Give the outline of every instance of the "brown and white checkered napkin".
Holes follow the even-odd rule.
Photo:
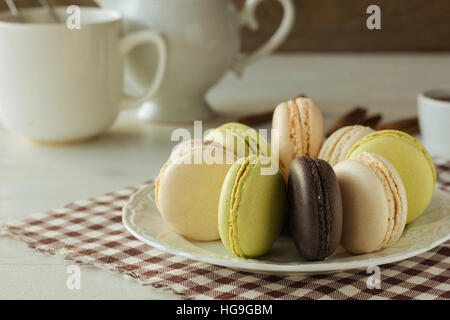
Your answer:
[[[122,207],[138,187],[131,187],[96,198],[74,202],[63,208],[33,215],[26,219],[9,223],[0,228],[0,234],[11,235],[25,242],[31,247],[44,252],[62,256],[66,259],[79,263],[93,265],[113,271],[135,279],[141,284],[169,290],[185,298],[224,299],[366,299],[450,299],[450,241],[428,252],[401,262],[381,266],[381,289],[368,289],[366,282],[369,275],[364,271],[346,271],[331,275],[297,277],[266,275],[247,273],[194,261],[162,252],[137,240],[124,229],[121,220]],[[450,192],[450,161],[436,160],[439,188]]]

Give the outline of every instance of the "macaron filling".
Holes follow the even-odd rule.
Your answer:
[[[405,209],[406,211],[405,205],[402,201],[400,187],[396,182],[391,171],[383,161],[381,158],[369,153],[363,152],[354,159],[361,161],[370,167],[383,185],[385,192],[389,210],[388,219],[388,229],[384,239],[377,250],[389,247],[399,240],[397,235],[401,235],[402,232],[405,225],[406,216]]]
[[[241,249],[238,243],[236,233],[237,235],[237,214],[238,210],[243,187],[245,181],[251,170],[255,166],[251,162],[252,157],[248,157],[240,166],[235,178],[231,193],[230,206],[230,213],[228,217],[228,226],[227,224],[228,232],[229,248],[231,249],[232,253],[239,257],[244,257],[245,253]]]
[[[307,157],[304,159],[308,162],[311,169],[311,175],[314,183],[313,184],[316,189],[314,193],[317,197],[317,202],[318,221],[320,233],[320,237],[319,254],[318,256],[322,257],[326,256],[329,249],[330,238],[331,232],[331,218],[329,214],[326,213],[331,211],[331,206],[329,200],[329,196],[327,192],[328,188],[325,180],[321,175],[319,167],[317,161],[312,158]]]
[[[302,138],[303,154],[309,156],[311,155],[311,149],[310,145],[311,139],[311,127],[310,112],[311,108],[308,102],[304,101],[306,102],[301,102],[307,104],[305,105],[300,105],[296,102],[299,111],[301,123],[302,135],[301,133]]]
[[[288,101],[288,117],[290,122],[289,127],[289,137],[291,145],[293,150],[292,155],[292,159],[294,159],[298,156],[304,154],[304,145],[302,137],[301,120],[300,112],[298,107],[294,101]]]

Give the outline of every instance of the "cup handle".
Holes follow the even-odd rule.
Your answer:
[[[278,0],[283,8],[283,19],[278,29],[270,39],[253,53],[247,56],[242,57],[237,60],[232,68],[238,76],[242,75],[244,69],[249,65],[259,59],[271,53],[280,46],[282,42],[286,39],[293,27],[295,20],[295,8],[291,0]],[[246,25],[252,30],[256,30],[260,27],[255,15],[256,9],[263,0],[246,0],[243,8],[240,14],[240,19],[241,25]]]
[[[124,92],[122,98],[120,105],[120,109],[127,109],[136,107],[148,100],[159,90],[165,74],[167,63],[167,46],[165,41],[159,33],[152,30],[146,30],[144,31],[139,31],[126,36],[120,40],[120,51],[123,58],[135,48],[143,44],[150,43],[155,45],[158,53],[158,63],[153,81],[144,94],[139,97],[134,97],[129,95]]]

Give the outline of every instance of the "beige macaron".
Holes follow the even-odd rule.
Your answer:
[[[285,179],[287,179],[291,163],[296,158],[302,156],[308,156],[317,157],[323,140],[323,118],[320,110],[318,106],[312,99],[306,98],[299,98],[294,101],[287,101],[277,106],[273,116],[272,129],[279,131],[272,131],[272,152],[276,159],[278,157],[281,170]]]
[[[356,142],[357,142],[362,138],[376,131],[368,127],[358,125],[354,125],[352,126],[347,126],[340,129],[335,132],[326,140],[321,149],[319,154],[319,158],[324,160],[328,162],[331,166],[334,166],[345,159],[346,155]]]
[[[394,245],[400,238],[405,227],[407,215],[407,200],[404,186],[398,173],[391,163],[380,155],[369,153],[361,153],[353,160],[346,160],[341,162],[334,167],[341,189],[343,200],[343,226],[341,244],[347,251],[357,254],[371,253]]]
[[[196,143],[192,142],[176,147],[170,158],[161,170],[156,182],[155,191],[155,199],[157,207],[164,221],[176,232],[192,240],[205,241],[211,241],[220,239],[218,228],[218,203],[223,182],[232,163],[227,163],[226,159],[235,157],[233,153],[214,143]],[[224,159],[218,162],[217,159]]]

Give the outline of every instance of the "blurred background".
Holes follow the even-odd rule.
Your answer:
[[[410,51],[429,52],[450,51],[450,0],[434,0],[430,1],[418,0],[294,0],[297,12],[296,26],[288,39],[278,51],[285,52],[312,51],[339,52],[354,51],[369,52]],[[247,29],[243,29],[243,50],[248,51],[254,49],[264,42],[276,29],[281,19],[282,13],[281,7],[277,1],[266,1],[257,9],[257,14],[260,21],[264,21],[257,32],[253,32]],[[369,5],[377,5],[381,8],[382,30],[368,30],[365,24],[366,10]],[[49,0],[53,5],[65,5],[76,4],[81,6],[88,5],[96,5],[95,0]],[[19,7],[39,6],[38,0],[16,0]],[[7,10],[6,3],[2,0],[0,4],[0,10]],[[240,8],[246,0],[234,0]]]

